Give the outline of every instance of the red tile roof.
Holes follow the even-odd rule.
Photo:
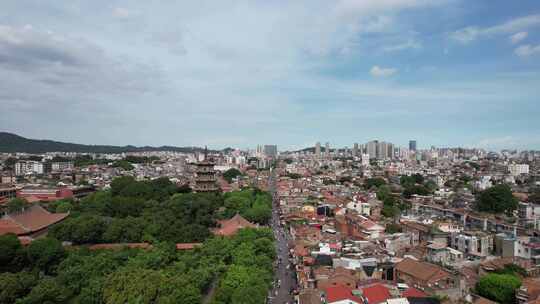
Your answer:
[[[0,235],[8,234],[11,233],[19,235],[19,234],[23,234],[27,232],[24,228],[19,225],[10,218],[4,218],[0,219]]]
[[[362,289],[364,297],[367,299],[367,304],[373,304],[382,303],[384,302],[391,297],[391,296],[390,292],[388,288],[381,284],[377,284],[370,286]]]
[[[38,205],[34,205],[23,212],[11,215],[9,215],[12,219],[29,230],[34,231],[40,230],[60,221],[66,218],[70,214],[66,213],[51,213],[46,210]]]
[[[396,264],[395,270],[405,273],[417,280],[428,282],[435,282],[441,279],[449,276],[450,274],[437,265],[432,264],[423,262],[419,262],[409,258],[407,258],[402,261]]]
[[[248,221],[240,215],[236,214],[233,218],[226,220],[219,221],[220,227],[213,230],[215,235],[230,236],[235,234],[239,229],[246,228],[257,228],[258,226]]]
[[[359,304],[363,304],[364,303],[362,299],[357,297],[352,294],[352,289],[344,286],[339,285],[337,286],[333,286],[326,288],[325,293],[326,291],[326,297],[327,303],[331,303],[340,301],[344,300],[348,300],[353,301]]]
[[[402,297],[406,297],[404,298],[411,297],[420,298],[424,297],[428,297],[429,296],[422,291],[412,287],[406,290],[402,293]]]
[[[194,249],[194,248],[202,246],[202,243],[177,243],[176,245],[176,249],[179,250],[187,250]]]
[[[0,221],[0,235],[10,233],[14,233],[18,235],[23,235],[39,231],[46,228],[51,225],[59,222],[66,218],[70,213],[51,213],[38,205],[34,205],[19,213],[15,213],[4,216]]]

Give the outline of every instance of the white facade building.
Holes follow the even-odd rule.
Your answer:
[[[43,174],[44,172],[44,167],[43,163],[36,161],[20,161],[15,164],[15,175],[20,176],[27,174]]]
[[[508,166],[508,170],[510,174],[514,176],[518,176],[524,174],[529,174],[529,165],[527,164],[509,164]]]

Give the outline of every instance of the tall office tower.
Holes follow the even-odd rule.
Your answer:
[[[388,145],[388,143],[383,141],[381,142],[379,142],[377,146],[376,157],[378,159],[387,159]]]
[[[415,140],[410,140],[409,143],[409,150],[412,151],[416,151],[417,147],[417,141]]]
[[[352,151],[353,156],[358,156],[359,154],[359,145],[358,143],[354,143],[353,148],[353,153]]]
[[[317,158],[320,158],[321,156],[321,146],[320,142],[317,142],[315,146],[315,154]]]
[[[326,157],[329,157],[330,153],[330,146],[329,142],[326,142],[325,147],[325,153]]]
[[[366,154],[368,154],[370,159],[377,158],[378,142],[377,140],[373,140],[375,141],[371,141],[366,144]]]
[[[275,158],[277,155],[277,145],[264,145],[264,154],[268,157],[270,157]]]
[[[387,148],[387,158],[390,159],[394,159],[394,145],[392,143],[388,143]]]

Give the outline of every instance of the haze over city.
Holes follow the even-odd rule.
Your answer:
[[[280,149],[304,148],[320,141],[341,147],[376,139],[386,140],[405,147],[409,139],[418,139],[420,148],[464,146],[498,150],[503,148],[540,149],[538,96],[540,85],[540,7],[537,1],[383,0],[379,1],[200,1],[169,3],[158,1],[52,1],[6,0],[0,7],[0,129],[30,138],[41,138],[88,144],[205,146],[220,148],[230,146],[246,148],[265,143],[278,144]]]

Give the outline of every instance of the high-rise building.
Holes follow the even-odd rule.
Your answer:
[[[321,146],[320,142],[317,142],[315,146],[315,154],[317,158],[320,158],[321,156]]]
[[[264,153],[267,157],[271,157],[273,158],[277,157],[277,145],[264,145]]]
[[[330,146],[329,142],[326,142],[325,147],[325,153],[326,157],[329,157],[330,153]]]
[[[371,141],[366,144],[366,154],[368,154],[370,159],[372,159],[377,158],[378,142],[377,140],[373,140],[375,141]]]
[[[417,149],[417,141],[415,140],[410,140],[409,143],[409,150],[412,151],[416,151]]]
[[[394,145],[392,143],[388,143],[387,148],[387,158],[390,159],[394,159]]]
[[[353,156],[358,156],[359,154],[359,145],[358,143],[354,143],[353,148],[353,153],[352,151]]]
[[[382,142],[378,142],[376,154],[376,158],[379,159],[387,159],[388,157],[388,143],[383,141]]]

